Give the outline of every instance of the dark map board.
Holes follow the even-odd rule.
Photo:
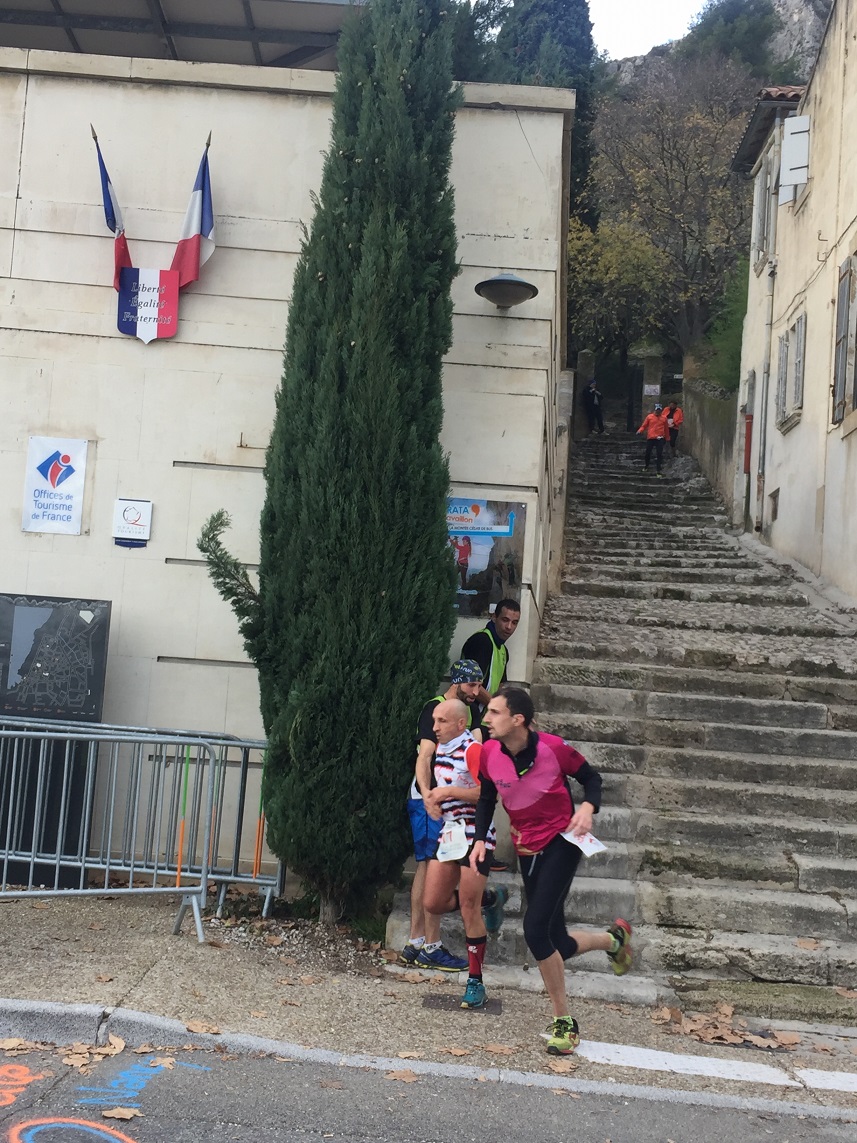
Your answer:
[[[102,714],[111,605],[109,601],[0,594],[0,715],[99,722]]]

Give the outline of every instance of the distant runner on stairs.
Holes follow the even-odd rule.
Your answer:
[[[653,448],[656,455],[656,465],[657,475],[661,476],[664,445],[668,432],[667,415],[664,411],[661,403],[655,403],[653,412],[648,414],[638,430],[638,434],[646,433],[646,447],[644,469],[649,469]]]

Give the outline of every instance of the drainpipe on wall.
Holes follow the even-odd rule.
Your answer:
[[[769,260],[767,279],[767,310],[765,328],[764,355],[759,416],[759,445],[757,479],[757,497],[755,531],[760,534],[764,525],[764,500],[769,390],[772,354],[772,338],[774,303],[774,292],[777,266],[776,257]]]

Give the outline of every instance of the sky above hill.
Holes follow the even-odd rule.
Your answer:
[[[593,25],[593,35],[597,49],[608,53],[609,58],[616,59],[645,54],[653,47],[682,37],[687,31],[690,23],[703,6],[704,0],[589,0],[590,15]]]

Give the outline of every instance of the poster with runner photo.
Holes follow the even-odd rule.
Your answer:
[[[447,524],[450,544],[454,553],[457,573],[456,608],[459,615],[480,617],[490,614],[491,605],[504,598],[520,598],[522,581],[526,511],[526,504],[450,497],[447,509]]]

